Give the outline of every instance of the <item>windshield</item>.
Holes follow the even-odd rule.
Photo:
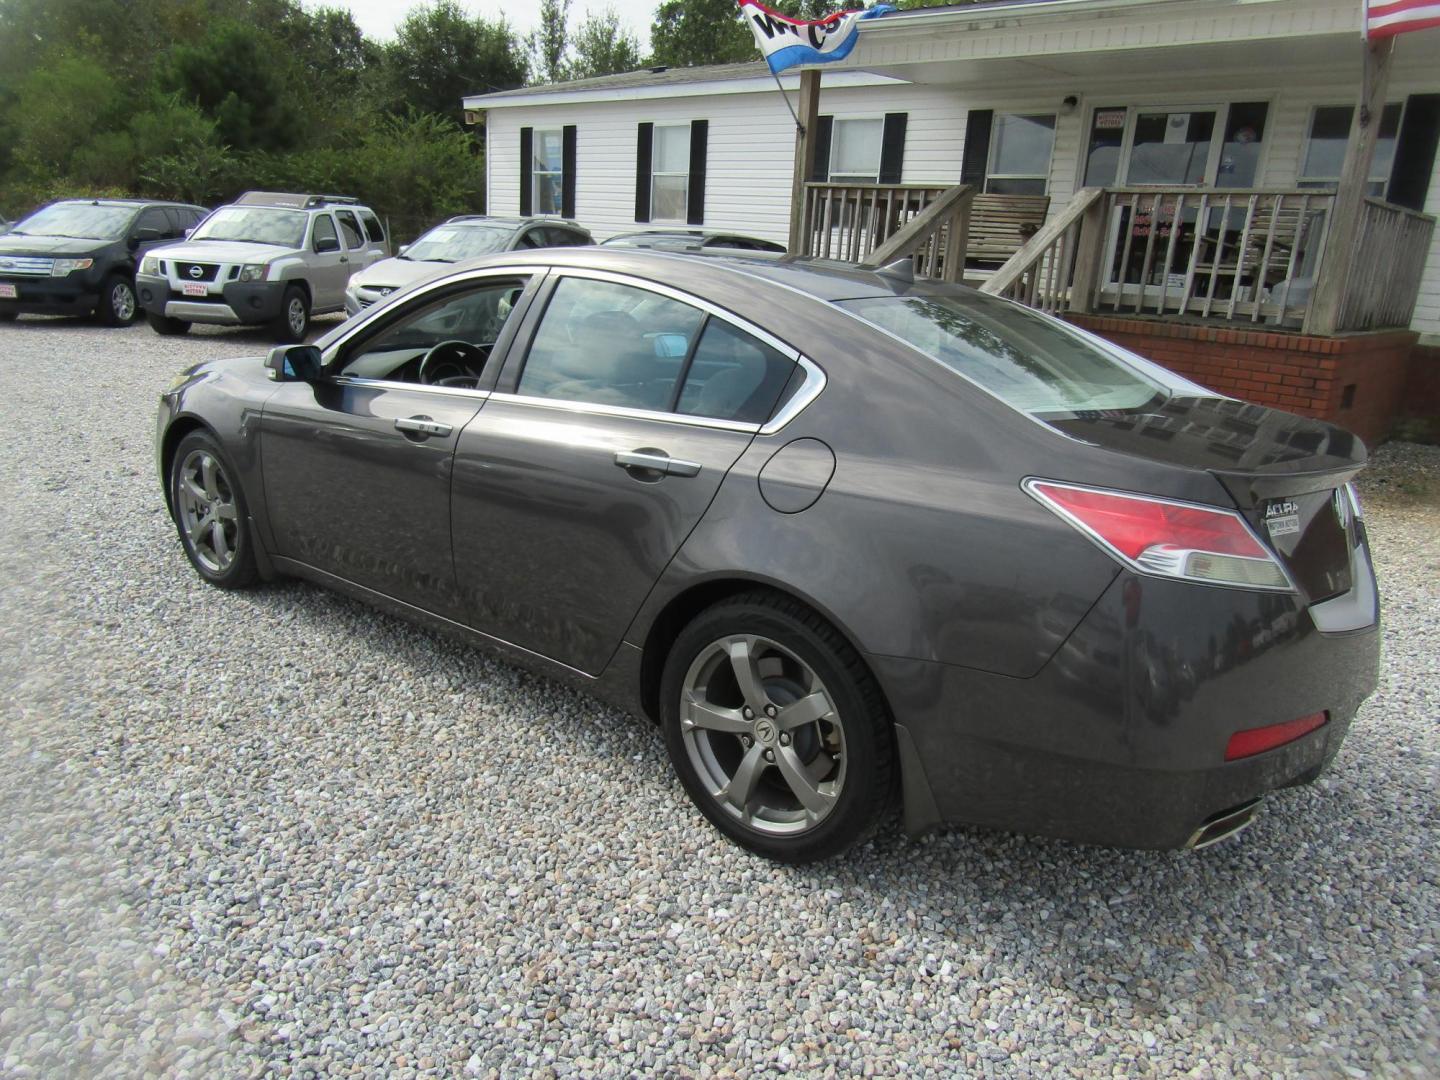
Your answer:
[[[440,225],[424,234],[408,248],[401,258],[411,261],[438,262],[456,262],[504,250],[514,231],[513,227],[462,225]]]
[[[1097,411],[1149,410],[1169,396],[1167,387],[1074,333],[1025,308],[973,293],[950,296],[864,298],[837,302],[839,306],[892,333],[1025,413],[1053,418]]]
[[[133,206],[102,205],[90,203],[61,203],[45,207],[16,225],[13,231],[19,234],[109,240],[117,239],[124,235],[138,209]]]
[[[272,208],[231,206],[216,210],[192,234],[191,239],[257,243],[292,248],[303,247],[307,215],[303,212]]]

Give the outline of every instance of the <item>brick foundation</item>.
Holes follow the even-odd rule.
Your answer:
[[[1383,440],[1404,407],[1417,334],[1406,330],[1324,337],[1107,316],[1071,315],[1070,320],[1220,393],[1301,414],[1330,420],[1358,433],[1371,447]],[[1431,370],[1435,393],[1440,391],[1440,359]]]

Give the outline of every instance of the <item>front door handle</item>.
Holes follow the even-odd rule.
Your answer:
[[[394,427],[401,432],[421,435],[442,437],[450,434],[453,429],[451,425],[435,421],[427,416],[406,417],[394,420]]]
[[[616,465],[626,469],[647,470],[679,477],[693,477],[699,474],[702,467],[699,463],[672,458],[664,452],[646,449],[628,452],[617,452],[614,460]]]

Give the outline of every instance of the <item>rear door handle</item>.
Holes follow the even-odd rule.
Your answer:
[[[394,427],[401,432],[441,437],[449,435],[453,429],[451,425],[435,421],[426,416],[407,417],[394,420]]]
[[[694,477],[700,473],[702,467],[699,463],[672,458],[662,452],[645,450],[626,452],[617,452],[614,460],[616,465],[625,469],[648,470],[679,477]]]

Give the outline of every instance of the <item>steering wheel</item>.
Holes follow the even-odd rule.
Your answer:
[[[488,347],[479,346],[460,340],[446,340],[438,343],[429,349],[421,359],[417,373],[417,382],[426,385],[465,388],[474,388],[479,385],[480,373],[488,356]]]

